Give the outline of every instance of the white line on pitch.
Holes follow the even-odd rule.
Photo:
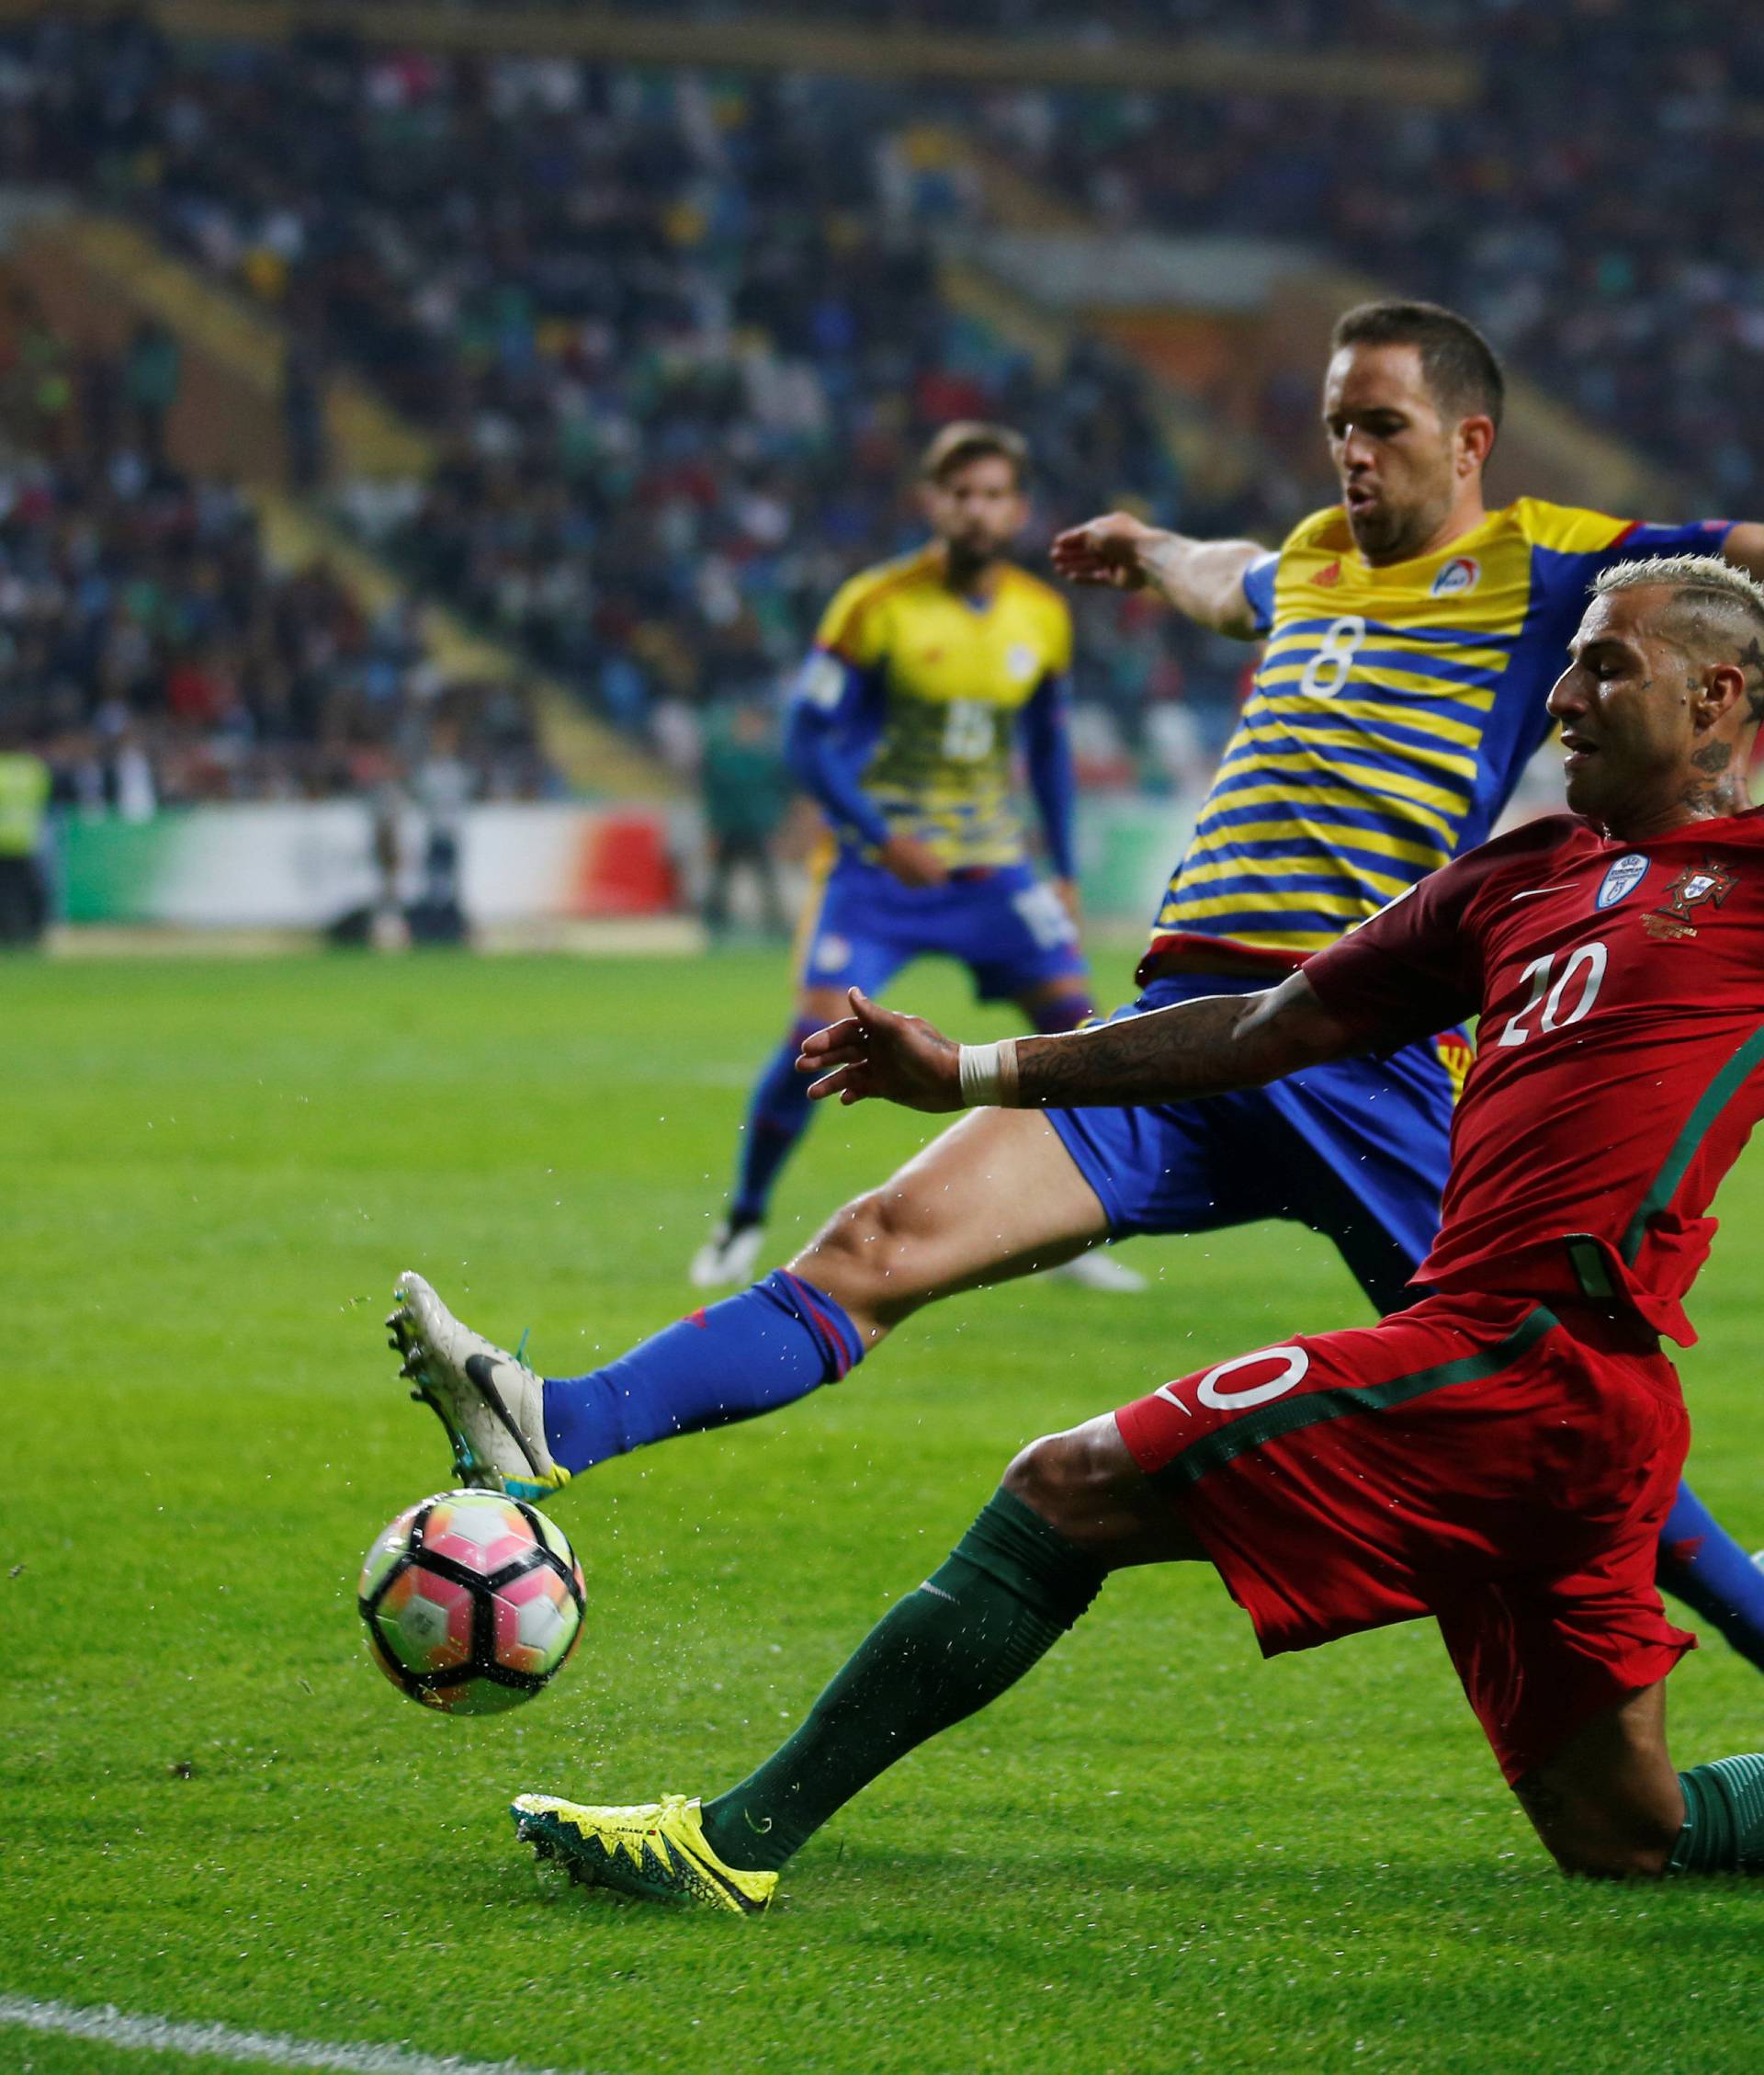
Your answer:
[[[220,2024],[179,2022],[125,2013],[110,2006],[83,2008],[57,2001],[0,1996],[0,2025],[87,2040],[119,2048],[216,2057],[291,2069],[335,2071],[335,2075],[565,2075],[565,2071],[536,2068],[508,2060],[487,2062],[412,2051],[399,2047],[324,2043],[283,2035],[244,2031]]]

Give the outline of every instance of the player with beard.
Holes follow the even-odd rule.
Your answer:
[[[1713,1234],[1708,1202],[1764,1110],[1764,824],[1743,777],[1764,710],[1764,587],[1713,557],[1682,556],[1622,564],[1601,576],[1548,705],[1562,724],[1569,808],[1463,855],[1270,988],[1185,1000],[1069,1036],[967,1048],[854,995],[854,1015],[808,1041],[819,1097],[885,1098],[935,1114],[978,1102],[1023,1112],[1211,1100],[1368,1053],[1387,1055],[1472,1014],[1485,1035],[1459,1110],[1441,1230],[1419,1273],[1421,1300],[1372,1327],[1303,1335],[1209,1366],[1022,1453],[947,1560],[877,1625],[779,1751],[718,1798],[602,1808],[524,1793],[513,1808],[521,1834],[590,1883],[748,1914],[769,1905],[782,1865],[854,1794],[914,1747],[998,1698],[1084,1615],[1114,1570],[1150,1563],[1211,1560],[1272,1655],[1405,1620],[1432,1617],[1507,1779],[1563,1870],[1603,1878],[1764,1872],[1764,1752],[1675,1770],[1665,1741],[1664,1679],[1693,1639],[1667,1623],[1654,1580],[1656,1544],[1677,1488],[1690,1426],[1663,1338],[1694,1339],[1682,1306]],[[1197,1775],[1193,1749],[1160,1792]]]
[[[691,1281],[701,1289],[748,1280],[759,1258],[771,1191],[811,1117],[795,1060],[803,1037],[841,1012],[851,984],[875,995],[913,957],[942,954],[968,965],[981,1000],[1012,999],[1035,1030],[1073,1029],[1092,1011],[1076,925],[1072,763],[1066,714],[1072,638],[1069,610],[1058,594],[1004,558],[1028,519],[1026,443],[1008,428],[964,421],[944,427],[921,463],[921,501],[935,538],[920,550],[852,577],[827,608],[792,701],[786,747],[794,772],[825,812],[833,840],[816,866],[819,885],[799,936],[797,1019],[762,1072],[750,1102],[728,1214],[691,1262]],[[1055,877],[1046,883],[1029,864],[1014,804],[1012,763],[1022,744]],[[1141,1287],[1140,1278],[1101,1256],[1071,1264],[1102,1287]]]
[[[1074,581],[1150,586],[1204,625],[1267,644],[1255,686],[1161,907],[1130,1017],[1201,996],[1254,992],[1291,972],[1490,831],[1549,723],[1544,698],[1593,579],[1623,557],[1697,548],[1764,571],[1764,527],[1647,527],[1526,498],[1491,511],[1481,488],[1504,392],[1498,360],[1465,320],[1432,305],[1382,302],[1349,311],[1337,324],[1322,412],[1343,501],[1301,523],[1276,553],[1247,541],[1191,541],[1117,514],[1068,532],[1055,545],[1055,563]],[[1381,1314],[1414,1301],[1409,1281],[1434,1240],[1445,1177],[1453,1094],[1470,1051],[1459,1031],[1212,1097],[1108,1108],[985,1109],[954,1126],[888,1182],[843,1208],[789,1265],[582,1377],[543,1379],[454,1320],[421,1276],[403,1276],[390,1323],[409,1373],[449,1428],[460,1476],[540,1496],[606,1457],[678,1433],[758,1415],[842,1377],[925,1303],[1070,1258],[1103,1240],[1136,1232],[1192,1232],[1283,1217],[1328,1233]],[[1687,1490],[1662,1527],[1661,1579],[1764,1667],[1764,1576]]]

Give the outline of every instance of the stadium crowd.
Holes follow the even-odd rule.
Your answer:
[[[406,600],[373,618],[323,562],[279,574],[265,557],[254,507],[231,482],[187,478],[164,457],[163,420],[177,384],[175,346],[145,326],[123,356],[71,352],[16,284],[0,312],[0,718],[9,740],[34,744],[50,764],[57,799],[69,807],[144,818],[164,803],[354,792],[383,784],[426,750],[437,723],[470,766],[479,789],[528,793],[544,779],[526,710],[510,688],[442,689],[425,655],[419,614]]]
[[[984,116],[989,134],[1026,170],[1087,202],[1101,221],[1120,230],[1223,231],[1320,246],[1381,279],[1465,310],[1515,363],[1556,396],[1697,483],[1713,504],[1742,509],[1764,488],[1753,431],[1764,404],[1764,230],[1736,199],[1764,176],[1764,19],[1725,13],[1718,38],[1696,31],[1710,11],[1690,6],[1620,6],[1585,0],[1510,8],[1486,1],[1457,10],[1499,30],[1475,44],[1484,73],[1480,96],[1465,108],[1402,110],[1317,103],[1296,125],[1285,106],[1247,97],[1197,97],[1172,121],[1169,107],[1142,94],[1025,92],[993,96]]]
[[[172,49],[139,28],[71,38],[51,26],[11,39],[5,158],[15,176],[94,190],[144,216],[173,245],[278,308],[312,360],[357,367],[435,437],[441,459],[427,482],[336,484],[338,508],[398,566],[625,722],[676,744],[696,706],[777,684],[842,575],[921,537],[907,480],[927,432],[952,415],[987,414],[1022,425],[1034,443],[1046,527],[1127,496],[1170,514],[1184,499],[1141,380],[1124,360],[1081,346],[1055,380],[940,300],[932,242],[939,226],[973,210],[957,175],[900,134],[905,106],[883,90],[826,82],[704,82],[528,60],[447,62],[342,47]],[[1144,697],[1189,692],[1227,710],[1236,688],[1236,653],[1102,611],[1090,616],[1082,675],[1092,701],[1136,727]]]
[[[144,27],[48,21],[0,38],[0,163],[9,178],[98,194],[286,317],[310,405],[314,369],[353,365],[434,436],[440,461],[427,482],[332,484],[338,509],[425,594],[444,596],[609,713],[689,762],[703,705],[776,686],[839,577],[917,537],[906,480],[924,434],[950,415],[989,414],[1021,425],[1036,448],[1044,523],[1129,499],[1190,530],[1275,531],[1300,487],[1272,479],[1225,509],[1201,506],[1174,469],[1137,372],[1091,346],[1051,379],[939,296],[938,235],[979,221],[980,200],[921,126],[940,109],[973,124],[977,103],[857,82],[648,74],[559,60],[439,57],[312,39],[288,49],[166,43]],[[1764,234],[1727,201],[1764,153],[1732,111],[1764,72],[1764,29],[1731,21],[1719,43],[1683,35],[1685,6],[1615,10],[1596,0],[1443,0],[1422,9],[1287,0],[1265,31],[1290,49],[1353,41],[1452,50],[1475,30],[1484,90],[1457,110],[1309,104],[1302,124],[1271,98],[1000,89],[977,104],[992,144],[1115,226],[1245,232],[1323,244],[1380,277],[1468,307],[1521,367],[1687,475],[1712,505],[1744,505],[1759,486],[1747,430],[1764,405]],[[1109,605],[1080,615],[1080,680],[1098,727],[1086,758],[1098,772],[1132,743],[1148,771],[1193,753],[1182,697],[1222,733],[1240,660],[1230,649]],[[1119,1],[1094,18],[1105,33],[1236,33],[1218,0]],[[1048,28],[1042,0],[972,0],[935,19],[978,29]],[[1311,404],[1270,393],[1266,429],[1290,446]],[[1638,128],[1662,137],[1646,185],[1624,176]],[[876,0],[865,16],[888,26],[933,18],[908,0]]]

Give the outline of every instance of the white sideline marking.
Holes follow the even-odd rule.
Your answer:
[[[283,2069],[336,2071],[336,2075],[566,2075],[564,2070],[534,2068],[510,2060],[492,2062],[435,2056],[391,2046],[329,2044],[281,2035],[240,2030],[221,2024],[179,2022],[125,2013],[111,2006],[83,2008],[57,2001],[0,1996],[0,2025],[93,2041],[119,2048],[220,2057]]]

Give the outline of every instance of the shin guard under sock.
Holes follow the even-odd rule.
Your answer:
[[[865,1352],[857,1328],[837,1301],[794,1274],[780,1268],[747,1290],[681,1319],[605,1367],[573,1378],[545,1380],[544,1420],[547,1444],[555,1461],[574,1474],[611,1457],[671,1435],[744,1420],[785,1405],[848,1373]]]
[[[752,1774],[704,1809],[705,1833],[726,1863],[749,1871],[778,1867],[845,1802],[916,1745],[988,1705],[1024,1674],[1088,1607],[1102,1582],[1103,1567],[1002,1489],[992,1498],[940,1570],[882,1619],[819,1698],[802,1726]]]

